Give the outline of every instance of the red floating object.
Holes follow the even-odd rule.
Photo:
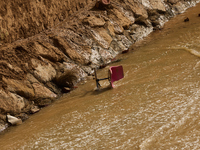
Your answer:
[[[117,81],[123,78],[124,77],[123,68],[122,66],[113,66],[109,68],[110,72],[110,82],[112,87],[114,88],[113,82]]]

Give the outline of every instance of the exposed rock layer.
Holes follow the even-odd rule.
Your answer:
[[[11,0],[7,1],[5,0],[1,0],[0,7],[0,34],[1,32],[0,38],[2,43],[7,42],[12,42],[18,39],[22,38],[26,38],[32,36],[45,30],[46,29],[53,27],[61,22],[67,18],[73,13],[83,8],[92,2],[94,0],[38,0],[29,0],[31,1],[23,0]]]
[[[8,2],[4,1],[0,4],[0,31],[1,35],[0,39],[2,44],[0,48],[0,123],[3,129],[6,127],[6,117],[7,113],[22,118],[27,118],[27,114],[37,112],[36,105],[42,107],[49,104],[63,92],[70,91],[73,87],[75,83],[85,78],[93,72],[93,68],[110,63],[113,58],[122,51],[128,49],[132,44],[146,36],[154,30],[161,29],[166,21],[172,17],[184,11],[188,8],[195,5],[198,1],[194,0],[192,1],[168,0],[164,1],[158,0],[113,0],[110,4],[105,6],[97,5],[96,1],[88,0],[79,0],[69,1],[64,0],[58,1],[50,0],[32,1],[28,2],[23,0],[13,0]],[[27,38],[23,40],[18,40],[21,38]]]

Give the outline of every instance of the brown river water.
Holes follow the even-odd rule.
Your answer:
[[[125,77],[122,80],[115,82],[115,88],[111,89],[107,87],[109,83],[106,81],[101,81],[102,87],[101,91],[95,91],[95,84],[94,80],[90,80],[85,84],[80,86],[69,94],[65,95],[50,106],[44,108],[38,113],[32,116],[20,126],[9,128],[5,134],[0,135],[0,150],[17,149],[46,149],[68,149],[72,150],[77,149],[83,150],[96,149],[118,149],[122,150],[127,149],[133,150],[138,149],[146,150],[157,149],[200,149],[200,17],[197,16],[200,12],[200,3],[196,7],[188,9],[185,13],[178,16],[166,23],[164,29],[153,33],[136,46],[134,51],[118,57],[123,60],[111,65],[123,65]],[[98,71],[98,77],[106,77],[108,67]],[[183,22],[185,17],[189,17],[190,22]]]

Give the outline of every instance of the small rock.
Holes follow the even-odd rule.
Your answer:
[[[124,51],[123,49],[122,54],[124,54],[129,52],[129,49],[125,50]]]
[[[189,20],[188,16],[187,18],[184,19],[184,22],[188,22]]]
[[[0,123],[0,132],[4,131],[8,126],[8,124],[6,124]]]
[[[147,20],[145,17],[141,16],[137,18],[136,17],[135,23],[141,25],[142,25],[146,27],[150,26],[150,22],[148,21]]]
[[[85,81],[81,81],[80,84],[83,85],[87,83],[87,80],[83,80]],[[75,88],[77,86],[72,87]]]
[[[37,107],[39,106],[33,106],[30,111],[31,111],[32,115],[33,114],[40,111],[41,110]]]
[[[27,114],[25,113],[20,113],[20,114],[15,117],[22,119],[20,120],[24,121],[27,120],[29,118]]]
[[[10,115],[7,115],[7,121],[13,125],[17,125],[22,124],[22,120]]]
[[[84,19],[83,18],[83,23],[89,24],[91,27],[103,27],[105,24],[106,23],[103,18],[98,18],[94,16],[90,16],[88,17]]]
[[[4,115],[0,114],[0,123],[3,123],[1,121],[7,122],[6,121],[6,115]]]
[[[63,90],[63,92],[67,93],[71,91],[71,89],[67,87],[64,87]]]
[[[161,23],[157,20],[151,22],[153,27],[159,26],[160,24]]]
[[[51,104],[53,100],[54,99],[48,98],[38,98],[34,100],[35,105],[37,105],[39,107],[45,107]]]
[[[200,13],[199,12],[198,17],[200,17]]]
[[[106,67],[108,65],[106,64],[102,64],[102,66],[101,64],[99,68],[102,69]]]

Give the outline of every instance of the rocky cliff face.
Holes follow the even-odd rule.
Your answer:
[[[63,21],[76,11],[80,10],[86,6],[88,6],[93,0],[59,0],[36,0],[32,1],[22,0],[10,0],[12,1],[1,0],[0,7],[0,41],[1,43],[10,42],[17,41],[15,40],[26,38],[34,35],[49,28],[53,27]]]
[[[1,35],[0,58],[0,121],[3,125],[2,128],[5,128],[6,116],[7,113],[25,120],[28,114],[36,112],[39,108],[49,104],[63,92],[71,90],[75,83],[85,78],[89,75],[93,73],[93,68],[110,63],[115,56],[124,50],[128,49],[132,44],[146,36],[154,30],[161,29],[166,21],[172,17],[184,11],[189,7],[193,6],[199,1],[195,0],[184,1],[180,0],[114,0],[108,5],[99,4],[98,1],[86,0],[62,0],[58,1],[50,0],[37,0],[28,2],[24,0],[13,0],[8,2],[2,0],[0,7],[0,31]]]

